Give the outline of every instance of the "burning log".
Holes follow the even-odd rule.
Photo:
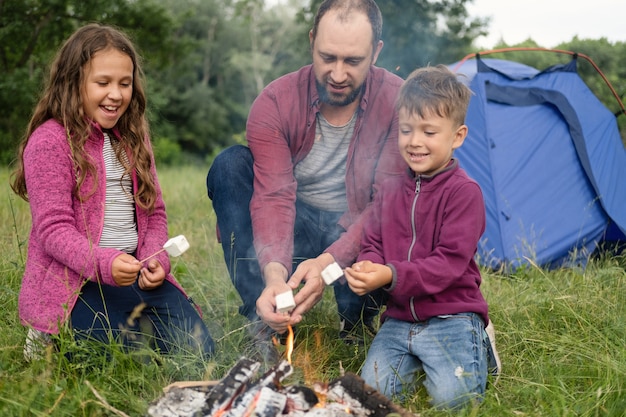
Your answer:
[[[148,409],[148,416],[155,417],[194,417],[206,404],[206,393],[189,388],[183,388],[173,387],[162,397],[157,402],[150,405]]]
[[[221,381],[211,387],[204,381],[199,381],[195,388],[189,381],[178,386],[171,386],[163,396],[149,406],[148,417],[277,417],[281,416],[296,417],[385,417],[391,414],[402,417],[415,416],[395,404],[371,387],[355,374],[348,373],[328,384],[317,384],[312,388],[301,386],[283,386],[282,381],[292,373],[293,369],[287,361],[282,361],[256,380],[254,379],[261,363],[242,357]]]
[[[280,415],[286,404],[286,396],[279,392],[282,380],[292,373],[292,366],[285,361],[283,361],[276,366],[270,369],[254,384],[236,398],[230,410],[223,417],[243,417],[252,415],[257,416],[266,416],[271,417]],[[283,405],[276,411],[274,411],[279,404]]]
[[[181,387],[172,387],[159,399],[148,407],[148,417],[191,417],[216,415],[223,410],[228,409],[232,403],[241,392],[245,391],[246,384],[253,378],[260,367],[260,363],[243,357],[231,368],[225,377],[208,391],[205,391],[206,385],[202,384],[199,388],[191,386]]]
[[[261,364],[246,358],[242,358],[228,373],[208,394],[206,401],[207,407],[203,407],[202,411],[207,415],[215,415],[218,411],[227,409],[241,391],[245,390],[245,386],[257,372]]]
[[[254,400],[249,402],[246,412],[239,414],[236,413],[235,409],[233,413],[228,412],[228,416],[237,417],[241,416],[242,417],[247,416],[272,417],[281,415],[286,405],[287,400],[287,396],[268,387],[263,387],[255,397]]]
[[[415,415],[403,409],[372,387],[366,384],[364,380],[355,374],[349,372],[330,383],[328,388],[327,397],[332,400],[345,405],[351,410],[366,410],[367,412],[357,414],[372,417],[385,417],[392,413],[402,416],[415,416]]]

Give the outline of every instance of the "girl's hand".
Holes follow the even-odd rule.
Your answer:
[[[152,259],[148,261],[146,268],[142,268],[138,281],[139,288],[143,290],[148,291],[156,288],[162,285],[166,275],[164,269],[158,260]]]
[[[128,286],[133,284],[137,278],[137,276],[142,267],[141,263],[134,257],[128,254],[121,254],[114,259],[112,263],[112,276],[117,285],[122,286]]]
[[[345,268],[344,273],[350,287],[354,293],[361,296],[391,283],[393,278],[391,268],[385,265],[373,263],[369,261],[356,262],[352,267]]]

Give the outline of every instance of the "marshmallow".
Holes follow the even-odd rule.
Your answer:
[[[163,249],[171,256],[176,257],[182,255],[190,246],[184,235],[179,235],[170,239],[163,245]]]
[[[340,278],[344,273],[340,266],[335,262],[333,262],[324,269],[321,274],[324,281],[326,285],[330,285]]]
[[[276,303],[276,308],[278,312],[284,313],[289,311],[296,307],[292,291],[289,291],[276,295],[275,299]]]

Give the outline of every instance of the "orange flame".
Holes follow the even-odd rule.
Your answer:
[[[290,365],[292,364],[292,355],[294,347],[294,334],[291,325],[288,325],[288,335],[286,341],[286,354],[287,360]]]

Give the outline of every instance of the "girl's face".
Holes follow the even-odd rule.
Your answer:
[[[399,131],[398,144],[401,155],[414,173],[425,175],[432,175],[444,169],[450,161],[454,150],[462,145],[467,134],[467,125],[462,125],[457,127],[450,118],[446,118],[430,113],[423,118],[414,113],[409,113],[404,107],[399,110]]]
[[[82,92],[83,109],[87,117],[99,124],[102,129],[112,129],[129,106],[133,91],[133,63],[129,56],[115,49],[106,49],[93,55],[92,59],[85,66],[85,83]]]

